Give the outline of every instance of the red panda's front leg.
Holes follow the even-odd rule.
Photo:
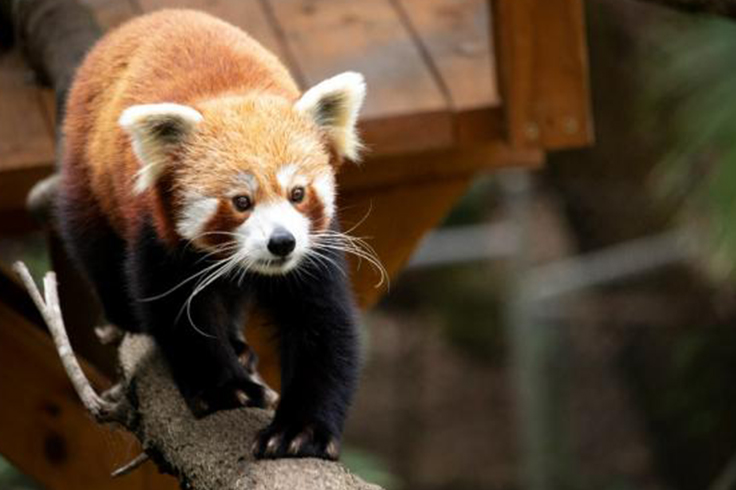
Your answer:
[[[235,343],[241,342],[233,333],[244,323],[238,307],[246,302],[247,288],[238,288],[224,280],[214,282],[196,294],[192,295],[206,274],[201,274],[207,264],[200,255],[182,246],[172,250],[159,240],[150,226],[146,226],[129,252],[127,268],[135,310],[144,331],[152,335],[168,363],[177,386],[194,414],[199,417],[215,411],[244,405],[262,407],[268,405],[268,389],[260,383],[258,378],[239,361]]]
[[[273,421],[258,437],[254,446],[254,454],[259,458],[314,457],[333,460],[338,458],[341,436],[347,411],[356,387],[359,365],[358,335],[354,302],[345,272],[346,268],[344,258],[328,250],[319,251],[330,257],[329,265],[311,266],[308,273],[270,279],[271,284],[258,288],[259,298],[276,320],[279,330],[281,356],[282,388],[281,398]]]

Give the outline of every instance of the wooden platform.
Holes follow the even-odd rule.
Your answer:
[[[113,27],[135,15],[171,6],[201,9],[219,16],[243,28],[284,60],[300,84],[307,87],[341,71],[356,70],[365,75],[369,89],[361,127],[372,157],[411,152],[450,149],[462,142],[467,144],[491,138],[500,131],[499,107],[500,101],[489,40],[487,2],[483,0],[432,0],[431,8],[424,8],[427,0],[372,0],[368,9],[366,3],[347,0],[185,0],[87,0],[105,28]],[[53,140],[53,106],[50,93],[34,85],[31,75],[16,51],[0,57],[0,172],[7,177],[9,172],[24,174],[31,181],[48,169],[54,157]],[[0,209],[12,208],[19,200],[20,186],[13,189],[3,186],[0,190]]]
[[[513,90],[507,92],[521,110],[527,110],[523,103],[546,108],[548,100],[539,103],[528,89],[519,93],[513,75],[517,70],[533,78],[532,65],[517,63],[515,53],[520,49],[528,57],[528,47],[500,40],[508,54],[508,62],[498,61],[508,74],[497,78],[493,27],[499,23],[491,16],[491,2],[484,0],[372,0],[368,3],[344,0],[84,0],[94,11],[100,23],[108,30],[141,13],[172,6],[205,10],[245,29],[284,60],[303,88],[346,70],[358,70],[367,78],[368,94],[360,125],[368,150],[362,166],[346,166],[340,176],[341,202],[346,228],[372,214],[359,231],[362,236],[379,237],[374,243],[389,272],[395,272],[409,256],[417,241],[444,215],[478,170],[507,165],[540,165],[543,154],[539,145],[513,148],[507,144],[515,113],[501,103],[499,80],[510,82]],[[33,225],[24,210],[25,197],[32,184],[52,171],[54,158],[54,105],[52,92],[36,85],[18,50],[0,55],[0,232],[22,231]],[[572,98],[584,101],[577,136],[581,144],[588,140],[585,91],[573,86]],[[510,0],[497,0],[498,11],[519,23],[535,11],[517,12]],[[378,297],[372,290],[373,278],[359,277],[357,289],[367,291],[366,304]],[[580,11],[579,0],[548,0],[564,10]],[[585,79],[584,66],[574,57],[572,74]],[[426,207],[394,211],[409,200],[415,203],[426,202]],[[567,36],[558,49],[571,51],[565,44],[568,37],[576,47],[580,36]],[[553,123],[564,116],[544,113],[538,117]],[[567,87],[555,85],[555,98],[570,92]],[[564,26],[569,17],[558,16]],[[365,269],[357,275],[369,275]]]

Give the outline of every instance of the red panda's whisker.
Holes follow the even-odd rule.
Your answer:
[[[217,262],[220,267],[215,269],[210,275],[206,276],[199,281],[177,315],[177,322],[183,312],[186,311],[189,322],[193,329],[205,337],[214,338],[214,336],[207,334],[198,328],[191,315],[191,304],[195,297],[208,286],[224,275],[232,271],[238,264],[238,259],[239,254],[235,254],[227,259],[223,259]]]
[[[196,261],[198,263],[204,261],[215,255],[220,254],[224,252],[228,252],[239,249],[240,245],[238,242],[228,242],[230,243],[223,244],[213,247],[210,252],[204,255]]]
[[[307,258],[312,259],[314,264],[320,266],[325,267],[325,270],[327,265],[332,264],[336,268],[347,278],[347,272],[333,259],[321,253],[314,249],[310,249],[306,255]]]
[[[369,250],[375,254],[375,250],[367,243],[366,239],[369,239],[373,237],[359,237],[348,235],[347,233],[343,233],[330,231],[316,234],[314,236],[320,239],[325,239],[328,241],[343,241],[347,242],[360,244],[360,246]]]
[[[195,273],[185,279],[170,289],[158,295],[139,299],[138,301],[143,302],[147,302],[157,300],[162,298],[170,294],[181,287],[185,284],[205,274],[220,265],[218,261],[202,270]]]
[[[198,234],[190,239],[187,240],[187,248],[194,244],[195,241],[199,239],[207,236],[216,235],[227,236],[238,237],[239,235],[233,232],[213,231],[203,232]]]
[[[373,207],[373,203],[374,202],[370,201],[368,210],[366,212],[364,216],[355,224],[349,229],[343,233],[349,233],[356,229],[357,228],[366,221],[366,220],[370,215],[372,211]]]
[[[375,252],[371,247],[361,240],[349,240],[342,236],[343,241],[337,240],[327,240],[323,241],[318,245],[327,249],[335,250],[350,254],[365,260],[372,265],[379,275],[379,281],[374,287],[379,288],[385,281],[390,288],[390,282],[388,278],[388,273]]]
[[[342,245],[359,249],[379,260],[376,252],[371,245],[366,242],[362,237],[355,237],[343,233],[331,232],[323,235],[321,234],[316,235],[317,238],[329,244],[338,245]]]

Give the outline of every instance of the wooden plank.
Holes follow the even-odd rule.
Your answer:
[[[41,88],[32,83],[32,75],[17,49],[0,56],[0,146],[0,213],[10,216],[7,211],[22,209],[28,191],[37,180],[51,173],[54,157],[54,127],[55,121],[53,91]],[[130,2],[115,0],[85,0],[87,4],[94,9],[99,20],[104,27],[115,26],[135,14]]]
[[[393,0],[405,18],[442,80],[449,94],[452,106],[455,111],[462,111],[500,106],[500,96],[496,82],[496,77],[491,38],[489,18],[490,13],[486,0]]]
[[[144,12],[148,12],[163,8],[190,8],[204,11],[221,18],[241,28],[283,60],[287,61],[278,38],[267,18],[260,3],[254,0],[239,1],[227,0],[179,0],[175,1],[167,0],[138,0]]]
[[[338,180],[341,191],[347,194],[372,190],[379,192],[384,188],[408,185],[424,182],[441,181],[499,168],[514,167],[538,167],[542,165],[544,154],[538,150],[532,149],[521,150],[511,149],[506,143],[495,142],[465,148],[435,152],[427,152],[370,159],[361,165],[347,164],[341,169]]]
[[[430,230],[439,224],[466,189],[473,175],[466,175],[460,177],[375,190],[348,194],[341,199],[341,219],[344,229],[349,229],[359,223],[350,235],[364,238],[374,249],[392,279],[396,278],[418,243]],[[376,286],[379,277],[370,265],[350,257],[354,290],[361,309],[367,309],[375,304],[386,291],[387,284]],[[418,206],[408,206],[407,203],[422,203]]]
[[[435,149],[440,141],[445,145],[452,144],[452,127],[449,103],[397,13],[388,0],[375,0],[369,5],[349,0],[274,0],[269,3],[279,27],[308,86],[343,71],[352,70],[364,73],[368,86],[366,103],[362,119],[368,124],[374,122],[368,141],[379,151],[385,140],[393,142],[402,135],[386,122],[396,117],[431,115],[436,120],[424,129],[424,138],[413,140],[405,137],[407,150],[416,151],[429,142]],[[422,117],[417,117],[410,124],[422,126]]]
[[[590,106],[584,21],[582,0],[493,0],[493,21],[502,93],[507,119],[508,138],[513,145],[557,149],[589,145],[593,139],[592,120]]]
[[[0,56],[0,135],[0,172],[33,167],[53,161],[54,144],[52,136],[41,113],[40,100],[37,87],[32,83],[32,75],[29,68],[24,63],[19,52],[12,50]],[[13,182],[0,178],[0,197],[12,188]]]
[[[455,146],[455,141],[452,127],[453,123],[451,115],[446,112],[438,111],[370,119],[363,118],[359,123],[359,132],[365,147],[365,159],[393,155],[420,152],[446,150]]]
[[[82,488],[129,489],[175,489],[179,486],[173,478],[159,475],[151,463],[125,478],[112,479],[109,472],[141,451],[133,436],[95,424],[83,408],[66,376],[50,338],[0,302],[0,421],[0,452],[19,469],[50,490],[76,490]],[[106,381],[84,362],[83,367],[95,386],[100,387],[107,385]]]

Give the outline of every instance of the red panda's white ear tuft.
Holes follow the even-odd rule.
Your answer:
[[[141,168],[137,174],[135,185],[135,192],[140,193],[153,186],[164,170],[168,157],[168,152],[182,142],[185,137],[202,121],[203,117],[198,111],[188,106],[171,103],[137,105],[129,107],[123,112],[118,121],[120,126],[130,135],[134,152],[141,163]]]
[[[306,91],[296,103],[295,108],[299,111],[309,115],[319,126],[325,130],[331,139],[337,151],[343,156],[354,161],[358,159],[360,150],[362,146],[357,133],[356,126],[359,112],[365,97],[366,88],[364,78],[361,74],[354,72],[345,72],[323,81]]]

